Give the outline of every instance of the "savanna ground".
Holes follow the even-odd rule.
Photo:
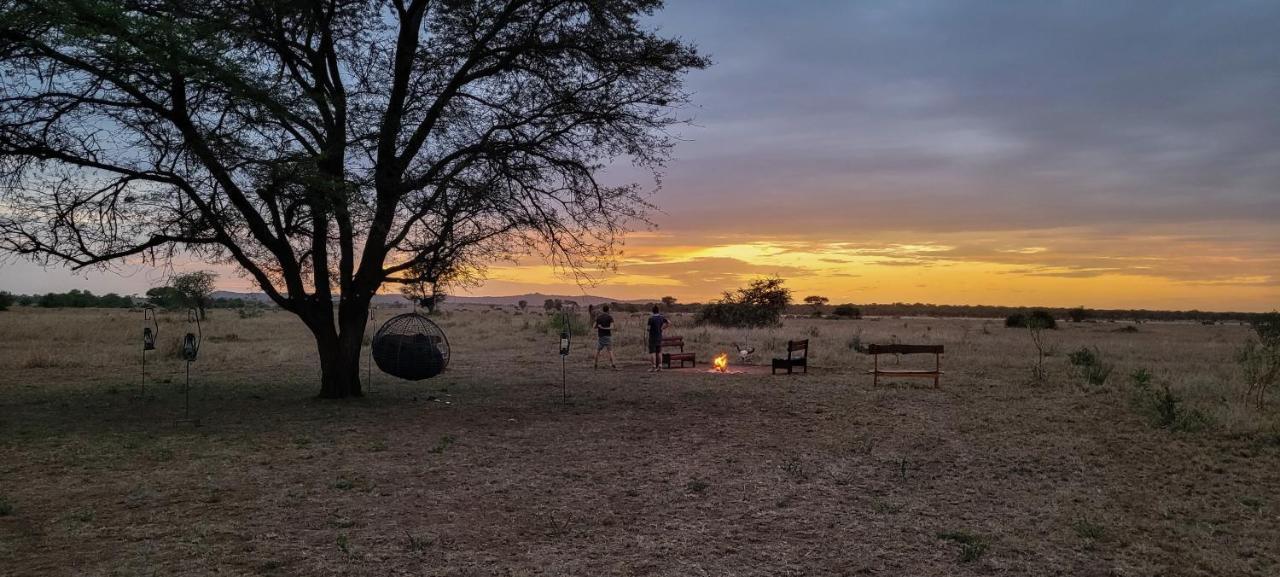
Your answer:
[[[152,355],[146,393],[139,397],[140,313],[100,310],[58,311],[22,309],[0,313],[0,575],[33,575],[1276,575],[1280,573],[1280,434],[1277,414],[1246,407],[1233,356],[1249,329],[1232,325],[1080,323],[1047,333],[1046,383],[1028,383],[1034,352],[1027,332],[987,320],[893,319],[834,320],[790,319],[774,330],[734,331],[693,327],[678,317],[676,330],[704,360],[738,340],[757,347],[763,364],[791,338],[812,338],[814,367],[808,376],[715,375],[696,370],[644,373],[639,318],[626,317],[616,340],[624,371],[592,371],[588,339],[579,339],[570,360],[568,405],[561,403],[559,344],[540,313],[482,309],[453,311],[439,318],[453,345],[453,363],[443,376],[420,383],[397,381],[375,372],[370,394],[354,401],[316,401],[316,356],[301,324],[283,312],[241,320],[234,311],[214,311],[193,377],[192,402],[201,426],[182,425],[182,366],[176,352],[185,317],[162,315],[160,350]],[[923,380],[871,384],[860,343],[896,341],[946,344],[942,387]],[[1095,346],[1114,370],[1104,385],[1087,385],[1067,362],[1069,351]],[[1153,375],[1146,393],[1129,376],[1142,367]],[[1176,404],[1156,404],[1166,385]]]

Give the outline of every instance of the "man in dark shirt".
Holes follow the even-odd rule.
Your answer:
[[[652,309],[652,314],[648,321],[648,349],[653,358],[653,366],[649,372],[655,372],[660,371],[661,343],[664,329],[670,325],[669,321],[659,312],[659,308],[655,305]]]
[[[614,356],[611,343],[612,331],[614,320],[609,313],[609,308],[607,304],[602,307],[602,313],[596,317],[593,326],[598,332],[598,345],[595,360],[595,364],[594,368],[598,368],[599,358],[602,351],[607,351],[611,367],[615,370],[618,370]]]

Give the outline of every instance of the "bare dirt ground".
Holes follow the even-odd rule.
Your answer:
[[[815,364],[809,376],[716,375],[697,370],[644,373],[637,319],[626,318],[616,340],[624,371],[591,371],[589,339],[579,339],[570,360],[568,405],[562,404],[557,343],[538,315],[499,310],[454,312],[441,320],[454,346],[454,364],[438,379],[412,384],[374,373],[373,389],[363,400],[316,401],[315,355],[299,323],[281,312],[243,320],[230,311],[215,311],[194,375],[193,406],[201,426],[182,425],[181,364],[173,354],[183,319],[167,315],[146,395],[139,397],[138,346],[140,312],[22,310],[0,313],[0,575],[181,575],[1280,575],[1280,423],[1275,412],[1257,412],[1240,403],[1232,353],[1247,334],[1245,327],[1143,324],[1126,333],[1116,324],[1071,324],[1049,334],[1048,382],[1028,384],[1033,349],[1025,331],[982,320],[878,319],[847,321],[792,319],[773,331],[703,330],[678,319],[676,330],[704,360],[740,341],[757,346],[762,364],[790,338],[812,338]],[[896,341],[947,345],[942,387],[920,380],[872,385],[860,344]],[[1140,407],[1127,374],[1147,368],[1206,423],[1198,427],[1161,427]],[[1070,372],[1066,352],[1095,345],[1116,367],[1106,386],[1087,386]]]

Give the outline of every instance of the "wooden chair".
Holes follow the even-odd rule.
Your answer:
[[[878,385],[878,376],[922,377],[927,378],[932,377],[934,381],[934,387],[938,386],[940,377],[943,373],[940,363],[940,358],[944,351],[944,345],[910,345],[902,344],[880,345],[873,344],[868,346],[868,354],[872,355],[874,360],[873,369],[866,372],[873,375],[873,385]],[[878,357],[883,354],[905,355],[918,354],[935,354],[935,368],[931,370],[927,369],[880,369],[878,363]]]
[[[792,374],[795,367],[802,367],[803,373],[807,374],[807,361],[809,345],[809,339],[795,341],[788,341],[787,346],[787,358],[776,358],[772,359],[771,368],[771,374],[777,374],[778,369],[785,369],[788,374]],[[797,357],[795,353],[803,353],[802,356]]]
[[[688,353],[684,352],[684,346],[683,337],[677,336],[662,338],[660,344],[660,350],[664,350],[668,348],[678,348],[680,352],[676,353],[672,353],[662,352],[661,357],[662,363],[666,368],[670,369],[673,362],[679,362],[679,368],[683,368],[685,362],[689,362],[691,366],[696,367],[696,358],[694,353],[690,352]]]

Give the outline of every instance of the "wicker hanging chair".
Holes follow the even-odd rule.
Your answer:
[[[381,326],[372,338],[372,356],[379,369],[390,375],[413,381],[428,379],[439,374],[447,367],[450,356],[450,346],[442,329],[432,321],[419,313],[414,312],[395,316]]]

